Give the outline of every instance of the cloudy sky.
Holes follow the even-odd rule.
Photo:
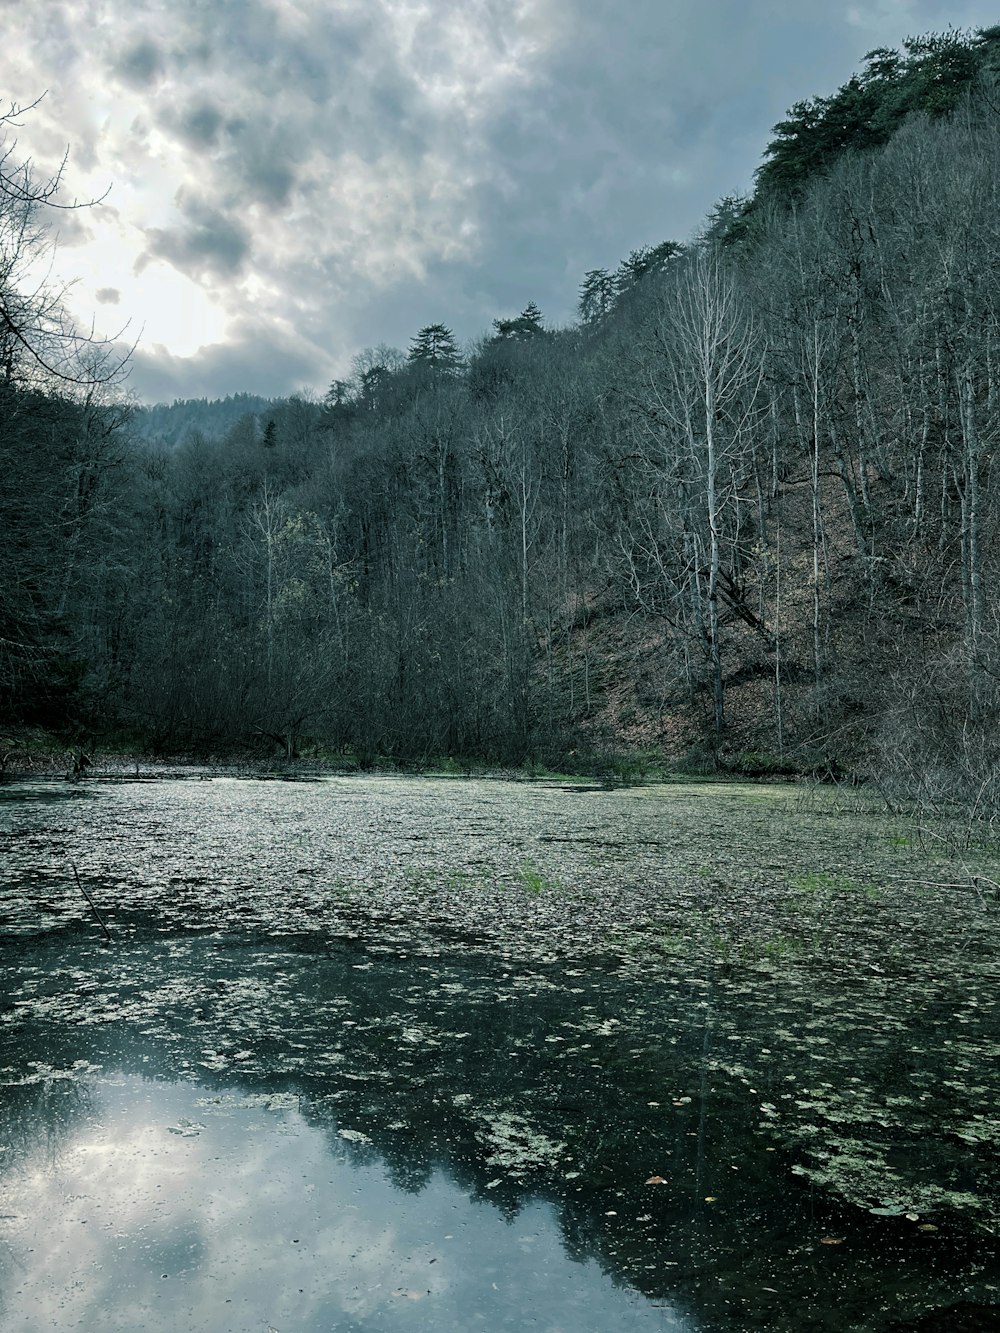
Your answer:
[[[795,99],[834,90],[876,44],[896,46],[906,34],[1000,22],[1000,5],[941,0],[533,0],[0,0],[0,97],[22,103],[46,95],[18,132],[18,151],[49,167],[69,145],[68,192],[84,198],[110,192],[101,207],[64,216],[54,272],[77,281],[71,296],[73,311],[108,334],[127,322],[140,339],[130,386],[146,402],[245,391],[279,395],[306,388],[322,392],[362,348],[384,341],[404,348],[420,325],[443,320],[465,341],[534,299],[552,324],[571,320],[583,271],[613,265],[635,245],[688,237],[719,196],[748,189],[771,127]]]

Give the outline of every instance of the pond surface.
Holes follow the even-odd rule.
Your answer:
[[[997,903],[977,878],[916,849],[916,831],[773,787],[674,786],[611,792],[486,781],[357,778],[298,783],[231,780],[0,786],[0,1327],[13,1333],[72,1330],[499,1330],[855,1330],[996,1328],[1000,1286],[995,1237],[1000,1207]],[[114,935],[105,941],[84,887]]]

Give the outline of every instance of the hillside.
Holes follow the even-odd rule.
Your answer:
[[[997,377],[1000,288],[996,266],[1000,140],[992,31],[909,42],[900,56],[869,55],[852,132],[842,126],[845,92],[795,108],[767,152],[752,201],[722,201],[695,242],[636,250],[615,270],[584,275],[578,326],[551,330],[536,306],[497,322],[466,359],[443,322],[419,330],[406,356],[384,348],[358,357],[354,379],[333,385],[324,402],[263,403],[249,396],[145,412],[128,431],[107,407],[7,382],[1,460],[12,480],[2,517],[10,537],[0,615],[2,703],[7,720],[121,735],[165,753],[275,746],[420,761],[448,755],[500,763],[599,764],[638,748],[669,760],[754,771],[867,772],[936,791],[974,792],[993,781],[1000,668],[995,447],[1000,423]]]
[[[250,416],[266,416],[273,404],[272,400],[248,393],[240,393],[218,400],[199,399],[177,400],[169,404],[161,403],[150,406],[137,405],[132,410],[130,424],[133,437],[151,446],[167,449],[175,448],[197,433],[209,441],[222,438],[244,418]]]

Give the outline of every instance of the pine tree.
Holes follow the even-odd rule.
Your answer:
[[[545,334],[541,311],[535,302],[531,301],[517,317],[510,319],[494,319],[495,341],[505,341],[509,340],[524,341]]]
[[[595,269],[587,272],[581,285],[578,306],[578,312],[583,324],[595,324],[608,315],[613,308],[616,296],[615,280],[607,269]]]
[[[440,373],[455,374],[463,367],[463,361],[452,332],[443,324],[437,323],[422,327],[412,340],[406,359],[412,366],[426,368]]]
[[[654,246],[643,246],[632,250],[626,259],[620,263],[613,277],[615,292],[619,296],[630,290],[643,279],[661,273],[672,259],[682,253],[683,248],[679,243],[668,240]]]

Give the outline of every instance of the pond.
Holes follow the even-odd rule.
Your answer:
[[[13,1333],[71,1330],[468,1330],[950,1330],[998,1328],[1000,1157],[995,870],[922,850],[917,828],[785,787],[671,785],[615,791],[555,784],[378,777],[289,782],[228,779],[0,786],[2,985],[0,992],[0,1327]]]

